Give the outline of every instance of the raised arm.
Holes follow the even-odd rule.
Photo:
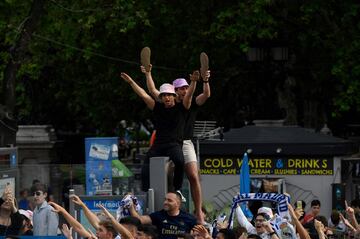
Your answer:
[[[116,231],[120,233],[122,239],[134,239],[134,236],[130,233],[131,232],[127,229],[117,221],[113,215],[104,207],[101,205],[99,205],[99,206],[105,215],[111,222]]]
[[[203,92],[199,95],[196,98],[196,102],[199,106],[203,105],[210,96],[211,95],[209,81],[210,76],[210,72],[211,71],[207,70],[204,76],[202,76],[203,80]]]
[[[245,228],[249,234],[254,232],[255,231],[255,227],[248,221],[242,210],[240,206],[238,205],[235,210],[235,214],[238,221],[239,225]]]
[[[130,76],[125,73],[122,72],[121,74],[121,78],[129,84],[137,95],[143,99],[149,109],[153,110],[155,103],[154,99],[145,92],[145,90],[140,87]]]
[[[135,206],[132,202],[130,208],[129,206],[129,211],[131,215],[132,216],[138,218],[140,220],[141,224],[152,224],[152,220],[151,220],[150,216],[146,215],[139,215],[137,211],[135,210]]]
[[[349,207],[347,202],[345,199],[345,209],[347,214],[349,218],[351,223],[358,231],[359,228],[360,230],[359,225],[356,219],[354,209],[351,207]]]
[[[200,73],[199,71],[195,71],[191,74],[190,75],[190,80],[191,82],[187,91],[185,95],[183,100],[183,104],[186,109],[189,109],[191,105],[193,94],[195,90],[197,81],[199,81],[200,77]]]
[[[77,195],[71,195],[70,197],[74,203],[80,206],[83,210],[85,215],[92,226],[97,230],[99,229],[99,224],[100,220],[96,215],[96,214],[91,211]]]
[[[157,100],[159,100],[159,94],[160,94],[159,90],[157,90],[151,74],[152,65],[150,63],[149,71],[146,71],[146,68],[143,66],[141,66],[141,72],[144,73],[145,77],[146,77],[146,81],[147,87],[151,95]]]
[[[303,226],[299,220],[297,216],[293,207],[288,202],[288,207],[289,213],[295,226],[297,231],[299,234],[300,239],[311,239],[311,238],[308,232]]]
[[[87,238],[91,237],[91,234],[82,226],[80,222],[79,222],[62,207],[59,205],[53,202],[49,202],[49,206],[50,204],[54,209],[55,212],[60,213],[62,214],[65,219],[76,232],[83,237]],[[62,227],[64,228],[66,232],[66,228]]]

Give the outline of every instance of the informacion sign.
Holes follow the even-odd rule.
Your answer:
[[[249,158],[250,174],[255,175],[334,175],[333,163],[333,159],[325,158],[307,158],[303,157],[285,158]],[[207,175],[239,175],[242,163],[242,157],[232,156],[202,156],[200,160],[200,173]]]

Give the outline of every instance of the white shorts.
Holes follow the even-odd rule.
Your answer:
[[[191,140],[184,140],[183,143],[182,149],[184,157],[184,160],[185,164],[192,162],[197,162],[197,158],[194,146]]]

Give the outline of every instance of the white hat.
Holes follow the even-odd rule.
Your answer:
[[[176,96],[175,90],[173,85],[171,84],[165,83],[161,85],[159,90],[160,92],[160,97],[161,95],[162,94],[172,94]]]
[[[258,213],[262,213],[266,214],[271,218],[269,219],[273,218],[273,213],[271,208],[267,207],[262,207],[258,209]]]
[[[22,215],[24,215],[27,219],[31,220],[30,221],[32,225],[33,212],[31,210],[27,210],[19,209],[19,213]]]

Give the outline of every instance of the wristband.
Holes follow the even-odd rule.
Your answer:
[[[271,232],[268,234],[270,237],[276,234],[276,232],[274,231],[272,232]]]
[[[204,85],[205,84],[209,83],[209,81],[203,81]]]

